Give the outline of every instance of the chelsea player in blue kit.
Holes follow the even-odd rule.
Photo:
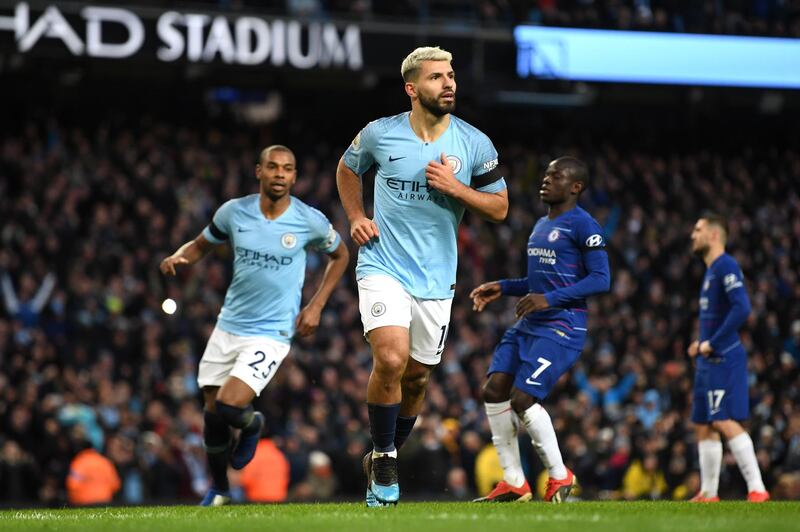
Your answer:
[[[369,507],[398,503],[400,491],[397,475],[397,452],[411,431],[422,404],[431,370],[440,362],[445,343],[456,277],[457,250],[456,239],[457,227],[466,208],[490,221],[501,222],[507,214],[508,200],[504,179],[497,173],[498,155],[487,135],[451,114],[455,106],[456,84],[450,53],[438,48],[426,47],[414,50],[400,66],[405,90],[411,101],[411,111],[377,120],[364,127],[344,154],[337,169],[337,186],[351,226],[351,236],[360,247],[356,271],[361,317],[373,355],[373,367],[368,384],[367,399],[373,450],[363,458],[367,480],[366,502]],[[376,167],[373,220],[367,217],[363,204],[361,176],[372,167]]]
[[[537,453],[548,470],[549,477],[544,500],[559,503],[567,498],[577,479],[564,464],[551,419],[541,404],[561,376],[575,364],[583,347],[587,331],[587,297],[609,291],[610,275],[604,239],[599,224],[577,204],[578,197],[588,184],[588,170],[583,162],[572,157],[562,157],[551,162],[546,170],[539,195],[549,207],[548,215],[537,221],[529,238],[527,250],[527,277],[484,283],[471,292],[475,310],[481,312],[488,303],[503,295],[522,296],[516,307],[517,323],[505,333],[495,351],[483,392],[485,406],[494,442],[505,477],[490,494],[476,501],[506,502],[531,500],[532,494],[521,467],[515,413],[522,420]]]
[[[707,267],[700,294],[699,338],[690,343],[688,355],[697,360],[693,398],[692,420],[695,425],[701,474],[701,489],[692,502],[717,502],[719,478],[723,452],[720,434],[724,436],[746,482],[749,502],[764,502],[770,497],[763,483],[752,440],[739,422],[749,417],[749,404],[747,356],[739,337],[738,331],[748,318],[751,308],[744,283],[743,275],[735,259],[725,252],[726,234],[725,220],[719,215],[707,213],[696,222],[691,235],[693,252],[703,260]]]
[[[311,335],[318,326],[322,309],[347,267],[349,254],[340,237],[323,214],[289,194],[297,173],[294,153],[285,146],[275,145],[262,150],[256,170],[261,192],[231,200],[222,205],[202,233],[162,261],[160,268],[165,275],[176,275],[176,266],[194,264],[216,246],[229,242],[233,253],[233,276],[217,321],[199,365],[198,380],[204,396],[204,441],[213,484],[200,505],[219,506],[230,502],[227,468],[241,469],[253,458],[263,425],[263,414],[254,411],[251,402],[267,385],[288,353],[293,335]],[[300,311],[301,296],[305,275],[307,247],[328,254],[330,258],[317,291],[305,307]],[[234,446],[231,429],[240,429],[239,441]]]

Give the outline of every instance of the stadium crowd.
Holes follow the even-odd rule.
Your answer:
[[[520,24],[628,30],[795,37],[800,36],[800,3],[795,0],[442,0],[398,0],[390,2],[363,0],[201,0],[197,2],[216,9],[236,11],[264,11],[269,13],[314,18],[348,18],[420,23],[443,21],[454,27],[509,27]]]
[[[158,273],[158,261],[202,230],[223,200],[257,191],[253,170],[259,149],[279,139],[243,129],[192,128],[145,117],[133,126],[107,121],[95,128],[69,128],[55,121],[33,122],[0,138],[0,270],[3,303],[0,307],[0,505],[57,505],[107,499],[126,504],[199,500],[208,484],[202,438],[202,408],[196,381],[197,365],[223,299],[231,267],[226,248],[167,281]],[[689,498],[699,487],[696,447],[689,419],[693,367],[684,352],[694,332],[703,263],[689,254],[689,230],[700,212],[709,207],[730,216],[730,247],[748,279],[753,311],[742,337],[749,353],[752,416],[750,426],[767,487],[776,498],[800,498],[800,152],[789,148],[757,152],[634,150],[600,141],[579,146],[499,144],[503,172],[510,187],[511,207],[507,221],[495,227],[467,214],[459,233],[459,279],[445,356],[434,376],[418,426],[401,453],[401,486],[410,497],[467,499],[487,492],[502,476],[491,442],[479,391],[495,343],[513,320],[513,297],[492,304],[482,315],[473,313],[467,295],[479,282],[522,274],[526,239],[535,220],[546,212],[536,196],[540,177],[549,160],[566,152],[585,158],[592,168],[593,183],[582,202],[604,226],[613,273],[612,291],[590,302],[590,337],[580,363],[547,402],[569,467],[576,471],[584,498]],[[329,301],[316,336],[296,341],[288,359],[255,405],[268,417],[260,458],[232,478],[240,500],[319,500],[363,497],[361,460],[369,441],[364,396],[372,358],[362,335],[352,268]],[[349,232],[336,192],[334,168],[347,140],[320,142],[294,146],[300,170],[294,194],[325,212],[345,239]],[[720,485],[723,498],[742,498],[746,489],[727,450]],[[525,436],[520,438],[529,479],[542,485],[541,466]],[[311,253],[304,296],[313,292],[321,275],[322,258]],[[178,301],[178,312],[170,316],[160,310],[165,296]]]

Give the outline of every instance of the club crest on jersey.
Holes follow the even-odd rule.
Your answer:
[[[377,302],[372,306],[371,310],[371,314],[375,317],[378,317],[384,314],[386,310],[386,306],[382,303],[381,302]]]
[[[456,156],[452,155],[448,155],[446,158],[455,175],[461,170],[462,166],[462,161]]]
[[[550,242],[554,242],[559,238],[560,234],[559,230],[558,229],[554,229],[549,233],[548,238],[549,243]]]
[[[281,243],[285,248],[290,249],[294,248],[297,243],[297,238],[295,234],[291,233],[284,233],[281,238]]]

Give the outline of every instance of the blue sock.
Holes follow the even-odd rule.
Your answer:
[[[204,413],[204,440],[209,467],[212,479],[212,487],[218,491],[229,491],[229,483],[227,475],[229,448],[231,435],[229,426],[222,417],[217,413],[206,410]]]
[[[386,405],[374,404],[368,403],[368,409],[371,434],[375,451],[380,452],[391,452],[396,450],[394,442],[397,422],[400,408],[400,403]]]
[[[411,433],[417,418],[417,416],[412,416],[408,417],[404,416],[398,416],[396,424],[396,429],[394,439],[394,445],[399,450],[403,445]]]

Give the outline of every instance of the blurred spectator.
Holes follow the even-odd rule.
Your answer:
[[[250,502],[284,502],[287,497],[289,481],[289,464],[284,455],[271,439],[262,438],[259,442],[253,459],[241,472],[239,481],[243,489],[246,500]]]
[[[789,354],[792,358],[795,366],[800,366],[800,319],[797,319],[792,322],[790,331],[791,335],[784,341],[783,348],[784,352]]]
[[[24,344],[29,343],[30,329],[38,325],[40,315],[56,284],[56,276],[52,273],[48,273],[37,290],[35,281],[30,273],[25,272],[20,277],[20,285],[19,294],[15,291],[11,277],[8,273],[4,272],[0,281],[2,288],[3,297],[7,312],[21,323],[22,327],[18,334],[24,336],[18,337],[18,342]]]
[[[493,445],[487,444],[478,454],[475,465],[475,478],[478,496],[482,497],[488,494],[504,477],[504,473],[499,461],[497,453]]]
[[[643,396],[643,401],[641,405],[637,406],[636,411],[637,418],[642,425],[646,430],[650,430],[661,415],[661,412],[659,402],[659,395],[657,390],[651,389],[645,392]]]
[[[0,449],[0,500],[18,504],[31,504],[37,500],[40,479],[38,469],[28,454],[24,452],[14,440],[6,440]]]
[[[624,476],[622,489],[624,498],[628,500],[645,499],[660,499],[667,493],[667,486],[664,476],[659,467],[657,455],[653,454],[647,454],[641,459],[634,460],[629,467]]]
[[[91,447],[87,447],[74,457],[70,465],[66,486],[68,502],[75,506],[107,504],[111,503],[115,493],[121,488],[120,479],[112,462]]]
[[[314,450],[309,455],[309,464],[308,475],[303,481],[296,485],[292,492],[292,499],[300,501],[316,501],[328,499],[334,495],[336,488],[336,480],[333,474],[330,458],[323,451]]]

